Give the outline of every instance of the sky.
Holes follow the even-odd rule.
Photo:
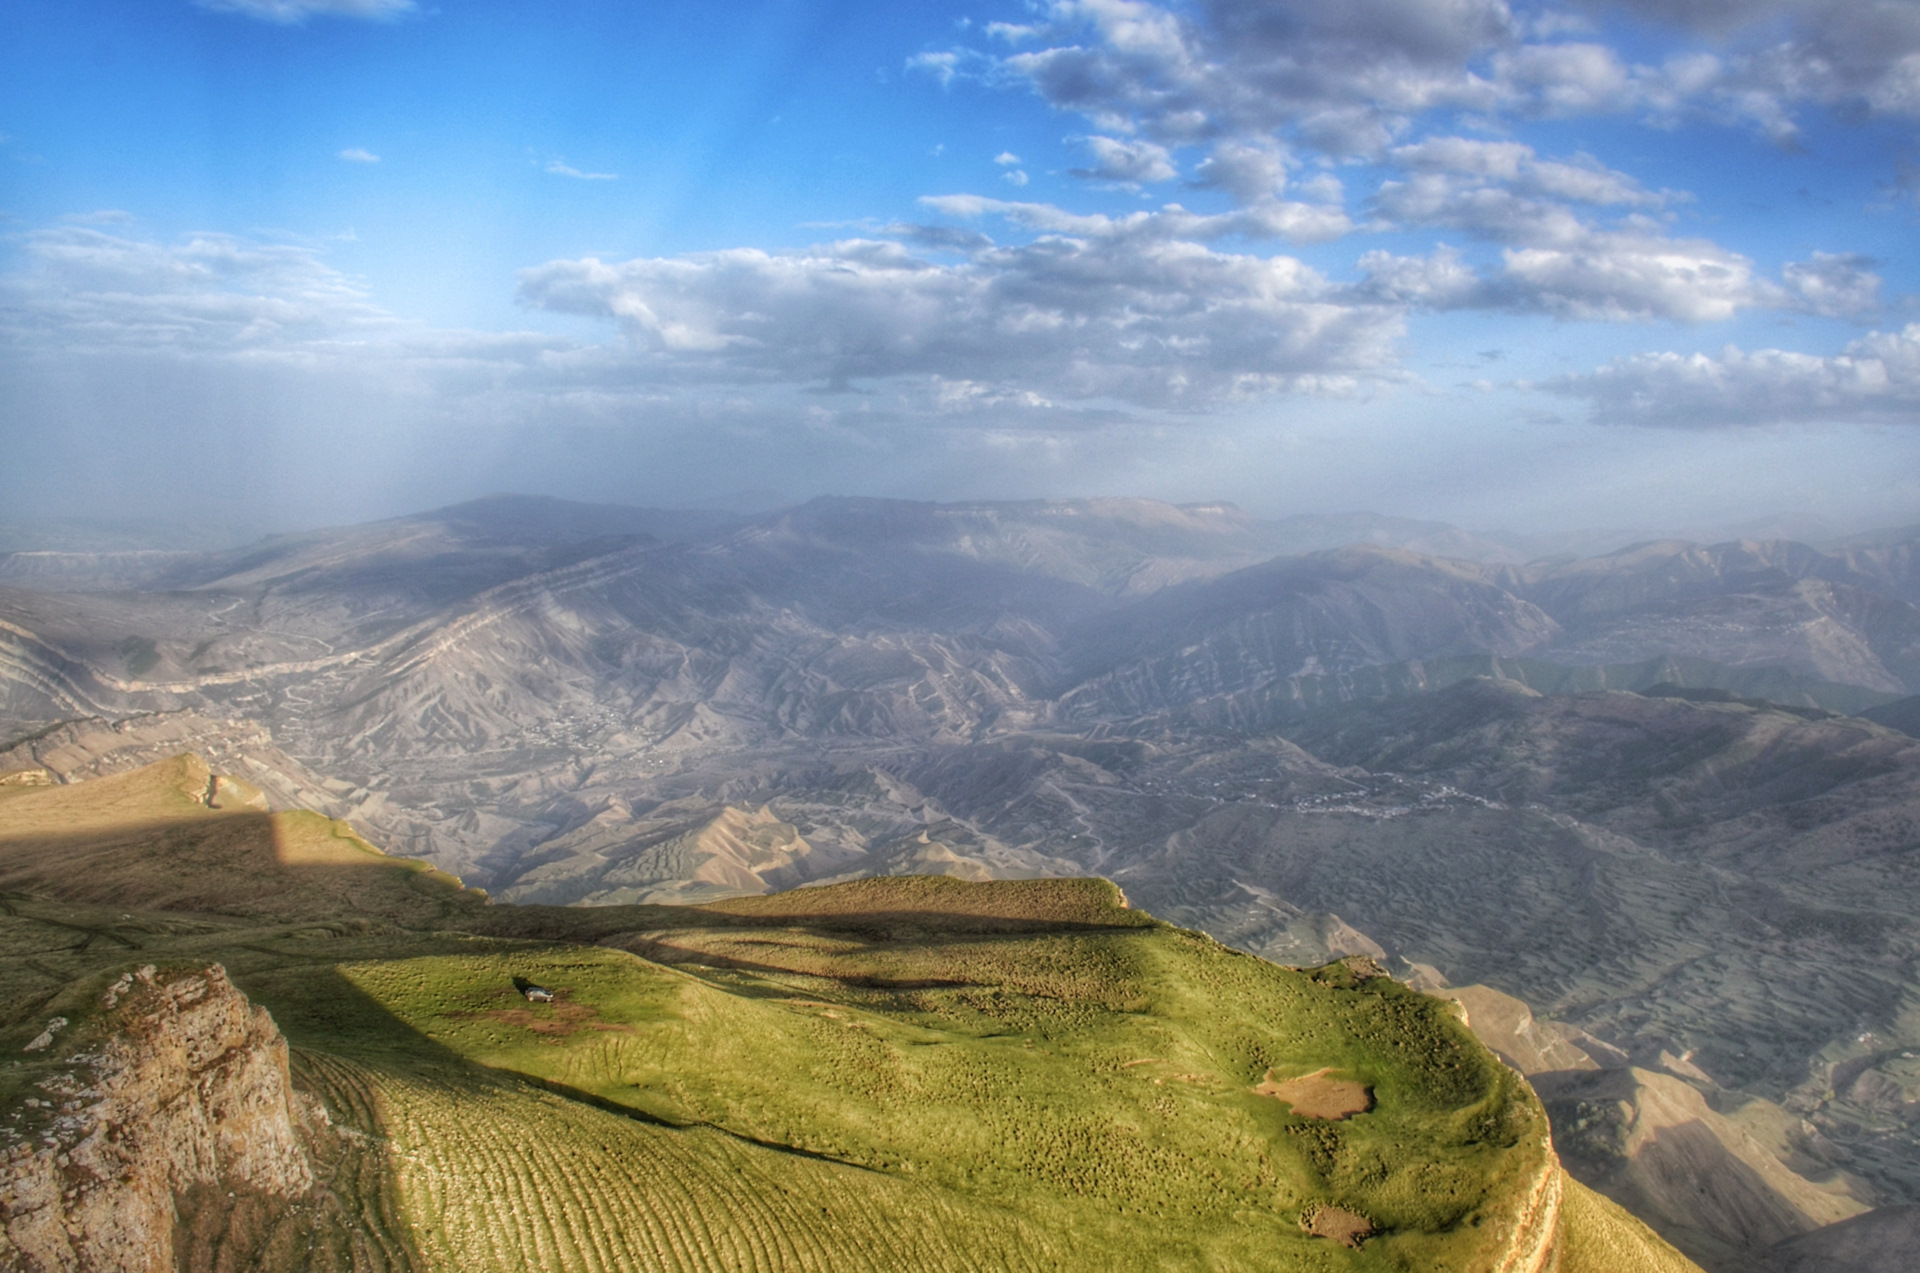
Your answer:
[[[0,0],[0,517],[214,518],[277,530],[392,516],[504,490],[640,505],[760,507],[830,493],[940,500],[1135,495],[1182,501],[1229,499],[1262,516],[1363,509],[1489,528],[1728,527],[1781,515],[1848,531],[1920,519],[1920,0],[1242,0],[953,3],[769,0],[703,6],[576,0]]]

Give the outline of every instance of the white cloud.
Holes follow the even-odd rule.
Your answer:
[[[1858,255],[1815,252],[1808,261],[1790,263],[1783,268],[1783,277],[1787,288],[1807,311],[1823,316],[1856,319],[1868,317],[1879,309],[1881,278],[1872,272],[1873,259]]]
[[[1631,175],[1604,167],[1590,156],[1578,155],[1569,161],[1541,160],[1531,147],[1512,141],[1490,142],[1452,136],[1433,136],[1414,144],[1393,148],[1385,158],[1415,172],[1446,174],[1456,187],[1501,183],[1518,193],[1599,205],[1659,206],[1673,197],[1667,193],[1647,191]]]
[[[1807,422],[1870,422],[1920,424],[1920,323],[1896,332],[1875,332],[1851,343],[1840,355],[1822,356],[1772,349],[1744,352],[1730,345],[1716,357],[1703,354],[1649,353],[1618,359],[1592,373],[1550,381],[1539,387],[1590,401],[1596,421],[1678,427]]]
[[[1497,101],[1490,85],[1465,70],[1465,63],[1511,37],[1512,21],[1502,0],[1354,0],[1334,6],[1305,0],[1210,0],[1185,19],[1160,6],[1131,0],[1056,0],[1040,35],[1054,45],[1001,58],[1001,73],[1030,82],[1052,105],[1086,115],[1106,131],[1139,132],[1167,145],[1221,135],[1246,138],[1291,125],[1323,148],[1348,151],[1378,148],[1399,131],[1406,115],[1437,106],[1490,107]]]
[[[1195,184],[1200,187],[1226,190],[1242,203],[1253,203],[1276,198],[1285,190],[1289,179],[1287,151],[1278,142],[1265,138],[1248,141],[1232,140],[1217,143],[1208,158],[1199,165],[1195,175]]]
[[[1323,391],[1391,371],[1402,326],[1400,308],[1353,298],[1296,259],[1229,254],[1102,218],[1073,218],[1041,205],[1007,205],[965,197],[977,210],[1080,225],[1091,234],[1053,233],[1024,246],[984,248],[962,265],[940,265],[914,256],[895,243],[856,239],[782,255],[749,249],[611,264],[592,259],[557,261],[521,273],[520,296],[537,307],[617,319],[632,337],[636,356],[665,369],[767,383],[844,385],[853,380],[932,377],[1058,401],[1119,400],[1146,406],[1199,407],[1281,391]]]
[[[557,159],[544,164],[544,169],[547,173],[577,180],[598,181],[618,180],[618,174],[582,171]]]
[[[1611,113],[1634,106],[1640,97],[1636,74],[1608,47],[1592,43],[1527,44],[1494,58],[1495,77],[1509,100],[1531,113],[1561,116]]]
[[[976,55],[971,55],[964,51],[946,51],[942,52],[924,52],[909,58],[906,63],[907,69],[921,71],[931,74],[944,86],[950,86],[968,62],[978,60]]]
[[[297,24],[314,15],[380,20],[393,18],[416,10],[415,0],[193,0],[198,7],[215,12],[229,12],[280,24]]]
[[[1566,319],[1716,321],[1744,309],[1787,304],[1789,292],[1757,275],[1750,259],[1706,239],[1674,237],[1664,223],[1635,210],[1608,224],[1582,214],[1575,205],[1614,209],[1658,208],[1683,196],[1647,190],[1631,177],[1579,155],[1570,161],[1544,160],[1523,143],[1442,136],[1394,148],[1384,157],[1408,170],[1405,179],[1384,181],[1371,202],[1384,225],[1400,228],[1430,227],[1456,231],[1503,246],[1498,265],[1476,274],[1455,249],[1441,248],[1430,261],[1371,252],[1361,260],[1370,290],[1440,309],[1479,308],[1545,313]],[[1800,285],[1829,307],[1860,286],[1832,262]]]
[[[1596,12],[1622,3],[1652,21],[1707,36],[1715,49],[1679,48],[1658,65],[1629,60],[1577,16],[1518,12],[1504,0],[1199,0],[1190,6],[1137,0],[1051,0],[1038,23],[1020,28],[1020,43],[1045,46],[1002,55],[964,49],[925,57],[947,77],[960,73],[1027,82],[1051,105],[1086,116],[1107,134],[1142,136],[1167,147],[1281,136],[1334,155],[1374,155],[1408,134],[1426,113],[1450,110],[1523,117],[1634,113],[1669,120],[1695,113],[1750,125],[1782,140],[1795,136],[1795,111],[1809,104],[1920,118],[1920,4],[1899,0],[1591,0]]]
[[[196,353],[282,351],[319,342],[361,339],[396,326],[393,317],[374,305],[364,288],[327,265],[308,247],[245,240],[231,235],[197,234],[165,245],[76,226],[30,232],[20,243],[27,269],[0,280],[0,332],[10,344],[45,348],[144,348]]]
[[[1015,166],[1022,162],[1019,156],[1009,151],[1004,151],[995,157],[994,163],[1003,166]]]
[[[1368,252],[1359,262],[1366,279],[1361,290],[1382,299],[1437,309],[1491,309],[1546,314],[1565,319],[1606,321],[1665,320],[1695,323],[1728,319],[1742,309],[1782,305],[1786,299],[1782,289],[1755,276],[1750,260],[1704,240],[1671,239],[1650,229],[1598,230],[1576,224],[1568,235],[1540,246],[1504,248],[1498,265],[1483,273],[1473,269],[1457,250],[1443,244],[1427,257],[1404,257],[1381,251]]]
[[[1451,246],[1442,244],[1427,256],[1398,256],[1378,249],[1362,255],[1358,264],[1365,278],[1363,289],[1384,301],[1444,310],[1488,305],[1487,286],[1475,269]]]
[[[1030,177],[1024,170],[1014,169],[1002,173],[1002,180],[1016,187],[1024,187],[1029,183]]]
[[[1093,155],[1092,167],[1069,169],[1073,176],[1129,186],[1170,180],[1179,175],[1167,149],[1147,141],[1119,139],[1096,135],[1080,139]]]
[[[337,153],[337,158],[349,162],[363,164],[378,164],[381,160],[380,156],[363,148],[354,147],[341,150]]]
[[[1693,322],[1725,320],[1744,308],[1774,303],[1772,286],[1755,279],[1750,260],[1704,240],[1675,240],[1653,232],[1590,232],[1578,242],[1551,247],[1505,248],[1497,289],[1515,308],[1543,310],[1564,318],[1617,320],[1662,318]]]
[[[1175,239],[1204,242],[1235,236],[1257,239],[1284,238],[1298,242],[1321,242],[1339,238],[1354,228],[1343,209],[1336,205],[1270,200],[1222,214],[1196,214],[1177,204],[1168,204],[1156,212],[1140,211],[1116,218],[1101,214],[1075,214],[1050,204],[995,200],[975,195],[924,196],[919,202],[946,215],[965,219],[996,214],[1027,230],[1103,238]]]
[[[1712,36],[1729,50],[1721,58],[1695,66],[1692,80],[1675,88],[1721,108],[1726,114],[1753,120],[1777,136],[1790,137],[1797,131],[1791,113],[1795,104],[1811,102],[1909,118],[1920,117],[1920,7],[1907,0],[1615,0],[1655,21],[1677,25]]]

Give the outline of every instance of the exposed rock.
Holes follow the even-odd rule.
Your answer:
[[[287,1201],[307,1194],[315,1184],[302,1130],[313,1116],[290,1086],[286,1043],[264,1009],[253,1006],[217,965],[196,971],[158,973],[149,965],[108,991],[105,1014],[83,1024],[75,1039],[85,1047],[39,1085],[53,1100],[31,1106],[30,1135],[12,1139],[0,1164],[0,1266],[23,1273],[82,1270],[110,1273],[166,1273],[173,1269],[177,1198],[198,1187],[248,1191]]]
[[[1529,1076],[1551,1071],[1598,1069],[1598,1063],[1568,1037],[1565,1028],[1556,1023],[1537,1020],[1525,1002],[1483,984],[1432,990],[1436,995],[1458,1001],[1467,1014],[1467,1023],[1479,1039],[1521,1073]]]

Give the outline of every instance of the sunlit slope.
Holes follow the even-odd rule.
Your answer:
[[[0,798],[0,944],[25,967],[18,1000],[0,1009],[0,1049],[14,1053],[56,1013],[84,1032],[105,981],[138,964],[219,960],[294,1044],[296,1082],[326,1101],[336,1142],[315,1147],[323,1194],[275,1231],[315,1233],[316,1269],[1196,1269],[1615,1270],[1689,1267],[1613,1207],[1566,1185],[1533,1093],[1468,1034],[1445,1003],[1345,964],[1304,973],[1279,968],[1128,909],[1112,885],[1089,879],[986,884],[903,876],[690,908],[494,908],[413,864],[376,854],[339,825],[207,807],[205,766],[183,757],[126,776]],[[1342,1120],[1308,1117],[1255,1087],[1321,1073],[1364,1090],[1363,1108]],[[189,1265],[222,1268],[252,1249],[214,1201],[195,1213]],[[57,1048],[7,1073],[0,1099],[19,1102]],[[1336,1231],[1375,1230],[1355,1249],[1306,1229]],[[550,987],[554,1003],[529,1003],[515,984]]]
[[[415,1260],[421,1267],[511,1273],[531,1267],[547,1270],[872,1270],[1015,1270],[1074,1267],[1065,1243],[1007,1213],[910,1180],[758,1146],[710,1129],[654,1126],[574,1100],[478,1075],[457,1083],[313,1053],[307,1069],[344,1122],[369,1127],[388,1147],[393,1190],[408,1221]]]
[[[378,920],[427,927],[484,904],[484,897],[422,862],[386,856],[360,838],[348,824],[305,811],[268,813],[247,803],[245,789],[214,776],[200,756],[185,754],[129,772],[66,786],[15,788],[0,794],[0,890],[21,890],[70,902],[126,908],[242,914],[261,918]]]

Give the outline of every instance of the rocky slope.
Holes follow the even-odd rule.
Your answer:
[[[296,1095],[289,1078],[288,1047],[266,1011],[249,1003],[218,966],[160,971],[149,964],[113,980],[75,1020],[56,1015],[26,1049],[60,1058],[37,1068],[30,1088],[13,1077],[14,1108],[0,1135],[6,1146],[0,1169],[0,1266],[26,1273],[81,1269],[131,1273],[188,1267],[193,1252],[178,1245],[184,1207],[224,1193],[228,1213],[243,1193],[256,1213],[284,1212],[316,1188],[307,1141],[325,1132],[323,1111]],[[263,1230],[264,1214],[253,1214],[248,1225]],[[230,1236],[225,1254],[240,1254]]]

